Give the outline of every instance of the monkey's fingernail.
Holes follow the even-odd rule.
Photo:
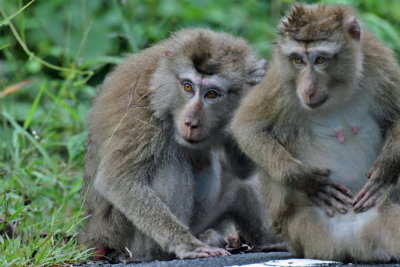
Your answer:
[[[344,214],[345,213],[347,213],[347,210],[343,208],[342,207],[339,211]]]

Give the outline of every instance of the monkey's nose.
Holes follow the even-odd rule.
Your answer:
[[[316,91],[310,91],[307,95],[310,100],[312,100],[316,94]]]
[[[316,90],[308,89],[309,90],[305,90],[303,94],[303,97],[306,102],[311,103],[315,98],[317,94],[317,91]]]
[[[185,121],[185,126],[189,128],[191,130],[198,128],[200,123],[199,120],[195,119],[189,119]]]

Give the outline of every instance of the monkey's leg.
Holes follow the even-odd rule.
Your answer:
[[[373,251],[379,255],[376,256],[386,258],[389,253],[391,261],[400,261],[400,227],[399,223],[400,219],[400,207],[399,203],[394,203],[385,199],[385,203],[381,206],[380,213],[378,217],[379,221],[370,225],[374,228],[365,229],[365,233],[371,233],[370,230],[373,230],[377,237],[380,237],[382,245],[378,248]],[[396,187],[397,194],[396,198],[398,197],[399,189],[399,183]],[[370,240],[365,240],[367,244]],[[384,255],[384,252],[388,252],[386,255]]]
[[[166,258],[166,253],[161,253],[161,247],[153,240],[136,229],[132,223],[128,220],[126,216],[114,207],[105,199],[98,195],[96,198],[97,209],[92,212],[85,226],[81,231],[79,235],[79,242],[89,247],[93,248],[96,254],[95,259],[107,259],[115,263],[128,263],[146,261],[157,259]]]
[[[207,229],[196,236],[201,240],[201,241],[210,246],[215,247],[226,248],[226,247],[228,243],[227,239],[221,234],[215,230],[213,229]]]
[[[266,213],[266,208],[264,205],[261,197],[255,189],[254,185],[246,184],[239,189],[232,211],[239,232],[250,245],[255,246],[255,250],[268,251],[287,251],[287,246],[278,235],[271,230],[267,225],[268,217]]]
[[[111,183],[112,179],[105,179],[101,174],[96,177],[94,185],[96,189],[130,220],[137,229],[150,237],[164,250],[170,253],[174,253],[180,258],[206,257],[224,255],[229,255],[229,253],[221,249],[213,248],[209,247],[193,236],[187,227],[179,221],[169,208],[152,189],[144,183],[134,181],[128,178],[129,182]],[[131,186],[124,186],[127,184]]]

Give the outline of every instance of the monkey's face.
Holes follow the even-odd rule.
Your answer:
[[[173,117],[175,129],[175,139],[181,144],[193,148],[201,148],[217,142],[224,137],[224,127],[229,120],[234,105],[237,101],[233,99],[234,95],[228,89],[228,83],[222,78],[217,75],[207,76],[194,72],[191,72],[180,75],[177,80],[180,104],[178,108],[174,109],[173,113]]]
[[[362,56],[360,40],[361,31],[359,23],[354,17],[346,18],[335,9],[333,13],[318,5],[307,8],[301,4],[294,7],[288,17],[283,19],[280,28],[281,37],[277,42],[277,53],[276,63],[280,65],[279,69],[283,72],[282,76],[288,90],[294,90],[302,106],[309,111],[325,109],[336,108],[350,99],[356,93],[354,89],[361,76],[362,66]]]
[[[292,84],[291,88],[295,88],[295,92],[302,106],[308,110],[313,110],[328,109],[331,107],[337,107],[338,104],[343,103],[350,99],[355,93],[353,89],[355,83],[360,76],[362,60],[360,54],[361,49],[335,41],[326,41],[304,42],[287,39],[281,43],[280,49],[282,65],[281,68],[286,71],[285,79]]]

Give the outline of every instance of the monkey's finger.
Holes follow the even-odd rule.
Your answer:
[[[367,179],[370,179],[374,171],[374,169],[373,171],[372,169],[368,171],[366,175]]]
[[[225,250],[220,248],[208,247],[200,247],[195,250],[195,252],[205,253],[209,255],[210,256],[226,256],[231,254],[229,252]]]
[[[358,194],[357,194],[353,200],[352,204],[353,206],[357,205],[358,202],[364,197],[367,192],[367,190],[363,188],[363,189],[360,190]]]
[[[222,249],[218,249],[220,250],[216,251],[216,255],[214,256],[228,256],[232,254],[226,250]]]
[[[329,217],[333,217],[334,215],[334,210],[326,204],[323,204],[322,207],[325,212]]]
[[[324,194],[320,193],[319,192],[318,197],[312,197],[311,200],[324,210],[324,211],[329,217],[333,217],[334,213],[334,210],[327,204],[325,199],[328,199],[328,197],[325,197]]]
[[[315,168],[315,173],[319,175],[328,176],[330,174],[330,170],[325,168]]]
[[[227,256],[231,255],[231,253],[227,251],[222,249],[217,249],[219,250],[211,251],[210,254],[212,256]]]
[[[189,254],[187,258],[192,258],[190,259],[197,258],[204,258],[211,257],[211,255],[207,253],[193,252]]]
[[[329,203],[331,203],[329,204],[337,209],[335,210],[337,210],[341,213],[343,214],[348,212],[347,211],[346,205],[345,207],[341,202],[340,202],[335,199],[336,198],[331,198]]]
[[[373,195],[373,193],[369,191],[367,191],[359,201],[355,203],[354,207],[354,211],[358,212],[361,211],[364,205]]]
[[[370,179],[373,175],[377,168],[377,164],[375,163],[368,171],[366,175],[367,179]]]
[[[341,203],[346,204],[352,204],[353,200],[353,199],[345,194],[341,191],[340,191],[334,187],[332,187],[330,186],[326,188],[326,191],[328,195],[332,196],[336,199],[340,201]]]
[[[370,191],[373,185],[372,185],[371,181],[368,181],[364,186],[358,193],[358,194],[354,197],[352,205],[357,205],[358,202],[364,197],[366,193]]]
[[[348,188],[343,185],[336,182],[332,182],[331,185],[335,188],[341,192],[346,194],[347,196],[351,197],[353,196],[353,192]]]
[[[381,186],[382,185],[378,184],[372,180],[371,180],[366,183],[366,184],[360,191],[354,199],[353,201],[353,205],[356,206],[361,200],[365,198],[365,195],[367,195],[367,199],[380,190]]]
[[[375,206],[378,201],[382,196],[384,194],[380,193],[377,193],[373,195],[370,199],[365,202],[361,210],[361,212],[364,212],[371,208]]]

